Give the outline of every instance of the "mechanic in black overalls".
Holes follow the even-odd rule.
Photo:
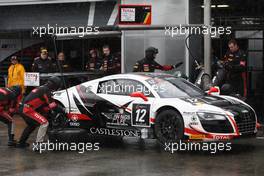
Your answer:
[[[36,57],[33,62],[32,66],[32,70],[33,72],[46,73],[50,73],[54,71],[54,66],[52,65],[54,65],[51,58],[48,56],[48,52],[46,48],[42,47],[41,46],[40,53],[40,57]]]
[[[232,87],[234,91],[234,93],[239,94],[244,97],[248,96],[247,95],[247,86],[246,67],[247,69],[246,62],[246,55],[244,51],[240,49],[236,41],[237,40],[231,40],[228,42],[228,46],[229,48],[224,57],[223,61],[225,62],[226,78],[226,83],[230,84]]]
[[[47,83],[43,85],[32,90],[30,94],[26,96],[21,104],[20,109],[22,118],[24,119],[27,125],[23,132],[17,145],[17,147],[22,148],[27,147],[30,145],[26,142],[30,135],[34,130],[35,128],[39,126],[39,129],[37,135],[36,142],[39,143],[43,142],[45,136],[48,128],[49,123],[47,117],[44,116],[49,112],[49,111],[54,109],[57,108],[57,105],[51,96],[51,92],[55,91],[59,89],[61,85],[61,81],[60,78],[56,77],[52,77],[48,79]]]
[[[98,57],[98,54],[96,50],[95,49],[91,49],[89,52],[89,60],[86,65],[86,70],[89,71],[95,71],[100,69],[102,65],[102,59]]]
[[[144,58],[141,60],[137,61],[133,68],[133,72],[154,72],[156,68],[157,69],[166,71],[171,70],[174,68],[172,65],[165,65],[163,66],[159,64],[155,61],[156,56],[158,53],[158,49],[153,47],[150,47],[145,50],[145,58]]]
[[[57,72],[60,72],[60,68],[61,68],[63,72],[70,72],[72,70],[70,65],[65,58],[65,56],[64,52],[59,52],[57,57],[57,61],[58,62],[54,63],[54,68],[56,69],[53,69]]]
[[[102,69],[105,73],[105,75],[109,75],[116,74],[120,73],[121,64],[119,58],[114,56],[110,53],[110,47],[108,45],[104,45],[103,48],[103,57],[101,71]]]

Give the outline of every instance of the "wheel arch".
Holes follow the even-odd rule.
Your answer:
[[[155,119],[157,117],[159,113],[165,110],[171,109],[177,111],[182,117],[182,115],[178,109],[174,107],[169,105],[164,105],[166,106],[159,107],[156,112]]]

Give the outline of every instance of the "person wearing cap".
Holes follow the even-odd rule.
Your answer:
[[[86,70],[89,71],[94,71],[99,70],[102,65],[102,61],[101,58],[98,57],[98,54],[96,50],[95,49],[91,49],[89,52],[89,60],[86,65]]]
[[[18,57],[16,56],[12,56],[11,59],[11,64],[9,68],[8,69],[8,76],[7,87],[10,87],[18,85],[21,87],[22,91],[22,93],[25,93],[24,79],[24,75],[25,71],[24,67],[19,61]]]
[[[158,49],[154,47],[150,47],[145,50],[145,58],[141,59],[142,60],[137,61],[133,68],[133,72],[154,72],[156,68],[157,69],[165,71],[171,70],[175,67],[171,65],[161,65],[155,61],[156,57],[156,56],[158,53]]]
[[[42,47],[41,46],[40,53],[40,57],[35,58],[32,65],[32,70],[33,72],[46,73],[50,73],[54,71],[54,68],[52,60],[48,55],[48,50],[46,48]]]

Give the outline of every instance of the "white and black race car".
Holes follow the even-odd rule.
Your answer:
[[[201,140],[205,141],[212,140],[227,140],[244,136],[251,137],[255,136],[257,132],[257,119],[256,114],[250,106],[242,101],[236,98],[228,96],[212,95],[204,92],[194,85],[186,80],[181,78],[177,78],[169,74],[153,73],[130,73],[128,74],[117,74],[86,82],[68,89],[55,92],[53,97],[59,104],[65,108],[65,114],[57,114],[52,123],[54,129],[79,129],[95,135],[123,136],[149,138],[155,138],[163,142],[181,140]]]

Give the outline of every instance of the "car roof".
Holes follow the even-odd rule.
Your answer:
[[[106,76],[100,79],[101,80],[119,79],[123,79],[121,78],[128,79],[134,79],[143,81],[148,79],[155,78],[159,78],[161,79],[167,77],[172,77],[174,76],[170,74],[160,73],[154,73],[138,72],[133,72],[131,73],[118,74],[107,76]]]

